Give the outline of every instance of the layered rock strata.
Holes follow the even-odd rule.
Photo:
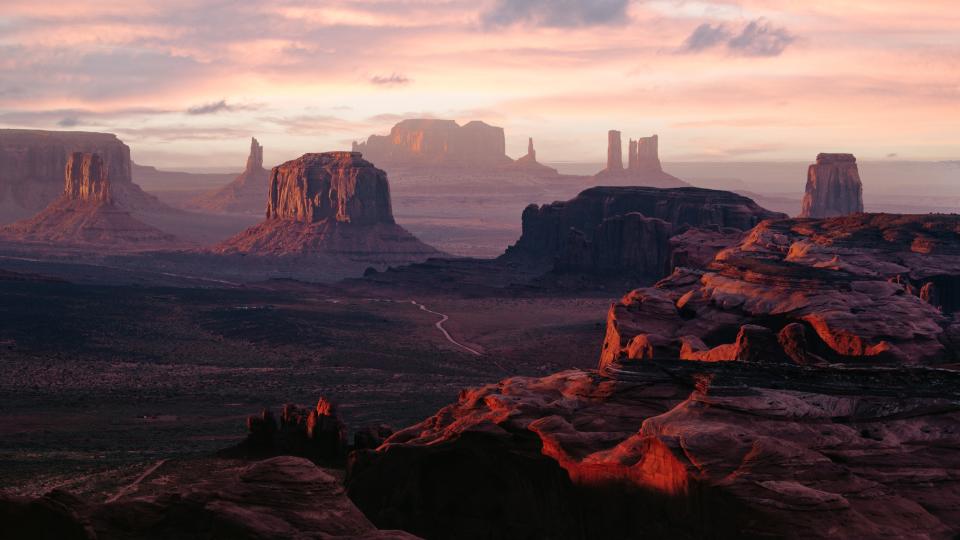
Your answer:
[[[960,323],[955,318],[960,280],[960,216],[902,216],[882,214],[859,214],[842,218],[766,221],[754,229],[739,245],[719,252],[705,270],[680,269],[651,288],[634,290],[610,309],[602,363],[653,358],[676,358],[698,360],[742,360],[750,335],[766,341],[764,357],[806,364],[866,363],[873,364],[943,365],[960,361]]]

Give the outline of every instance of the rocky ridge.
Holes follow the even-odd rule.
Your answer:
[[[252,214],[262,212],[265,197],[268,191],[269,185],[270,172],[263,167],[263,147],[256,139],[252,137],[250,151],[244,171],[231,182],[223,187],[189,202],[187,206],[194,209],[223,213]]]

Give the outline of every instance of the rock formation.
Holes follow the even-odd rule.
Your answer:
[[[213,248],[218,253],[247,253],[257,255],[338,255],[375,265],[420,261],[440,253],[420,241],[394,222],[390,200],[390,192],[386,174],[355,152],[310,153],[276,167],[271,172],[267,199],[266,220]]]
[[[515,245],[509,247],[504,257],[557,262],[558,271],[579,271],[602,274],[625,273],[655,278],[663,277],[672,267],[671,236],[684,232],[691,227],[714,229],[720,234],[712,239],[712,246],[721,239],[731,243],[738,239],[736,232],[750,229],[764,219],[782,218],[787,216],[763,209],[747,198],[730,192],[693,188],[664,189],[641,187],[598,187],[583,191],[574,199],[542,206],[530,205],[523,212],[522,235]],[[681,262],[688,264],[697,259],[688,257]],[[735,230],[721,234],[721,228]]]
[[[64,171],[69,157],[73,152],[94,153],[100,156],[111,183],[114,203],[127,210],[170,211],[170,209],[151,196],[143,192],[131,179],[130,149],[114,135],[105,133],[4,129],[0,131],[0,209],[0,224],[32,215],[58,198],[63,192]]]
[[[248,434],[246,439],[236,447],[223,451],[221,455],[261,458],[269,456],[290,455],[307,458],[317,463],[338,464],[342,466],[347,451],[346,428],[336,411],[336,407],[329,401],[321,397],[316,406],[312,408],[306,408],[291,404],[285,405],[280,415],[279,424],[269,409],[264,409],[259,415],[248,417],[247,422]]]
[[[186,206],[201,210],[221,213],[244,214],[258,214],[263,211],[263,202],[268,192],[270,173],[263,166],[263,148],[256,139],[252,137],[250,150],[245,170],[231,182],[225,186],[210,193],[205,194],[189,202]]]
[[[102,248],[126,250],[154,249],[176,243],[176,238],[138,220],[115,203],[114,186],[109,168],[98,154],[76,152],[71,154],[65,165],[65,184],[61,197],[35,216],[0,228],[0,238],[18,242],[35,242],[68,245],[84,245],[95,244]]]
[[[653,361],[613,364],[600,371],[566,371],[542,378],[517,377],[461,393],[459,400],[422,422],[396,433],[375,451],[355,454],[347,477],[351,498],[378,527],[398,527],[431,538],[452,537],[464,530],[480,531],[484,538],[538,537],[563,539],[642,538],[949,538],[960,532],[960,480],[954,472],[960,467],[960,435],[955,427],[960,420],[960,376],[956,372],[897,367],[878,370],[799,367],[787,363]]]
[[[621,134],[621,132],[614,130],[610,130],[608,133],[608,146],[606,171],[613,173],[623,170]]]
[[[607,167],[594,177],[595,182],[608,184],[612,183],[616,184],[639,185],[664,188],[689,186],[689,184],[663,171],[658,155],[658,136],[643,137],[636,141],[631,138],[628,142],[628,167],[624,169],[622,160],[621,135],[619,131],[609,130],[608,135]]]
[[[763,355],[769,359],[789,357],[791,361],[806,364],[826,363],[939,365],[957,362],[960,349],[960,323],[952,316],[960,307],[956,291],[960,290],[960,216],[902,216],[882,214],[861,214],[823,220],[794,220],[766,221],[754,229],[739,245],[720,252],[704,271],[681,269],[652,288],[634,290],[611,308],[603,351],[604,365],[625,359],[672,358],[704,360],[733,360],[743,356],[743,329],[758,325],[770,335]]]
[[[533,139],[529,137],[527,154],[517,159],[509,168],[517,170],[536,176],[546,176],[550,177],[559,175],[557,170],[542,164],[537,161],[536,154],[534,147]]]
[[[851,154],[832,154],[822,153],[817,156],[817,162],[809,167],[805,193],[800,217],[820,218],[841,216],[863,212],[862,188],[855,157]]]
[[[415,536],[399,531],[378,531],[346,496],[335,475],[302,458],[284,456],[248,464],[236,461],[214,460],[163,462],[138,481],[131,492],[108,502],[87,501],[63,491],[56,490],[38,499],[0,497],[0,516],[5,538],[88,540],[96,538],[142,538],[156,540],[192,538],[270,539],[293,538],[329,538],[361,540],[415,540]]]
[[[389,167],[418,165],[473,166],[506,166],[512,161],[505,155],[505,138],[503,128],[492,126],[480,121],[472,121],[461,126],[452,120],[428,119],[407,119],[396,124],[386,136],[372,135],[364,142],[354,142],[353,151],[362,153],[375,162]]]

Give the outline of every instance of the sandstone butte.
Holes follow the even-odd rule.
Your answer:
[[[375,264],[394,264],[419,261],[440,254],[437,250],[423,243],[395,222],[392,213],[389,184],[386,173],[367,161],[357,152],[329,152],[307,154],[272,169],[268,188],[265,220],[215,247],[214,251],[220,253],[243,253],[257,255],[338,255]]]
[[[816,163],[809,166],[807,179],[800,217],[820,218],[841,216],[863,212],[862,185],[855,157],[851,154],[836,154],[822,153],[817,156]]]
[[[659,156],[659,140],[658,135],[642,137],[635,141],[631,138],[628,142],[628,165],[625,169],[623,165],[621,132],[616,130],[609,130],[608,135],[607,166],[593,177],[594,183],[602,185],[612,183],[665,188],[691,186],[690,184],[663,171]]]
[[[443,537],[468,528],[485,538],[735,537],[740,538],[954,538],[960,529],[960,377],[957,371],[960,327],[954,316],[960,306],[960,216],[862,214],[822,220],[765,220],[735,246],[722,250],[704,270],[681,269],[652,287],[632,291],[611,307],[597,371],[567,371],[544,377],[515,377],[461,393],[458,401],[420,423],[391,435],[378,449],[353,453],[348,474],[349,495],[377,526],[401,528],[426,537]]]
[[[270,172],[263,167],[263,146],[259,144],[256,138],[251,138],[251,146],[244,171],[228,184],[218,189],[203,195],[189,202],[189,207],[211,212],[242,214],[260,213],[263,209],[263,203],[268,191],[270,178]]]
[[[132,181],[130,151],[129,147],[112,134],[106,133],[9,129],[0,129],[0,223],[14,221],[34,214],[59,198],[63,192],[64,171],[70,156],[75,152],[99,154],[110,181],[113,201],[118,206],[131,211],[172,211],[154,197],[144,192]]]
[[[75,152],[69,156],[65,166],[64,188],[60,197],[35,216],[0,228],[0,238],[20,242],[36,242],[63,245],[93,245],[112,250],[131,250],[154,249],[176,245],[176,238],[138,220],[117,205],[110,169],[98,154]]]

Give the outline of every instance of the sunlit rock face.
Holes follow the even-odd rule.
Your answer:
[[[394,223],[391,207],[389,186],[386,173],[375,167],[356,152],[328,152],[316,154],[308,154],[274,168],[271,173],[266,214],[267,219],[283,219],[311,223],[330,220],[361,225],[379,223]]]
[[[65,166],[62,195],[37,215],[0,228],[0,238],[11,241],[47,243],[65,245],[97,245],[104,249],[129,250],[152,249],[174,245],[177,241],[174,237],[142,222],[131,216],[129,212],[117,206],[114,195],[115,186],[109,169],[99,154],[75,152],[69,156]],[[120,193],[131,193],[130,189]],[[128,182],[126,186],[136,186]]]
[[[746,350],[763,342],[763,358],[813,365],[845,363],[868,364],[945,365],[960,361],[960,325],[955,319],[960,268],[960,217],[953,215],[919,215],[859,214],[840,218],[766,221],[751,231],[740,244],[720,252],[704,271],[680,270],[651,288],[633,290],[610,309],[602,363],[653,358],[676,358],[696,360],[737,360],[753,354]],[[767,334],[756,331],[742,332],[748,326],[757,326]]]
[[[834,154],[822,153],[817,156],[816,163],[809,167],[805,193],[800,216],[818,218],[842,216],[855,213],[863,212],[862,186],[855,157],[851,154]]]
[[[72,200],[96,203],[107,203],[111,201],[110,183],[107,171],[102,160],[98,154],[74,152],[69,157],[66,165],[65,180],[65,197]]]
[[[612,364],[600,372],[567,371],[541,378],[516,377],[461,393],[458,400],[419,424],[397,432],[375,451],[355,455],[347,477],[350,497],[378,527],[400,527],[429,538],[452,537],[465,528],[484,531],[484,538],[542,537],[547,538],[866,538],[883,537],[949,538],[960,531],[960,481],[953,472],[960,466],[957,400],[960,374],[907,368],[871,369],[803,368],[786,363],[653,361]]]
[[[671,268],[673,247],[669,238],[693,228],[714,230],[728,242],[738,240],[736,232],[749,229],[764,219],[782,218],[786,215],[765,210],[750,199],[730,192],[693,188],[662,189],[643,187],[598,187],[583,191],[575,199],[540,206],[530,205],[523,212],[523,232],[517,243],[508,249],[505,258],[517,257],[557,263],[557,269],[563,271],[581,271],[602,274],[630,273],[655,278],[663,277]],[[705,256],[693,253],[695,243],[685,243],[681,250],[694,256],[679,260],[677,264],[691,264]],[[719,237],[711,238],[707,245],[715,245]]]
[[[387,136],[371,135],[366,142],[354,143],[353,150],[364,154],[370,160],[385,166],[406,165],[469,165],[502,166],[512,162],[505,154],[505,138],[503,128],[492,126],[480,121],[472,121],[461,126],[452,120],[430,119],[407,119],[396,124]]]

